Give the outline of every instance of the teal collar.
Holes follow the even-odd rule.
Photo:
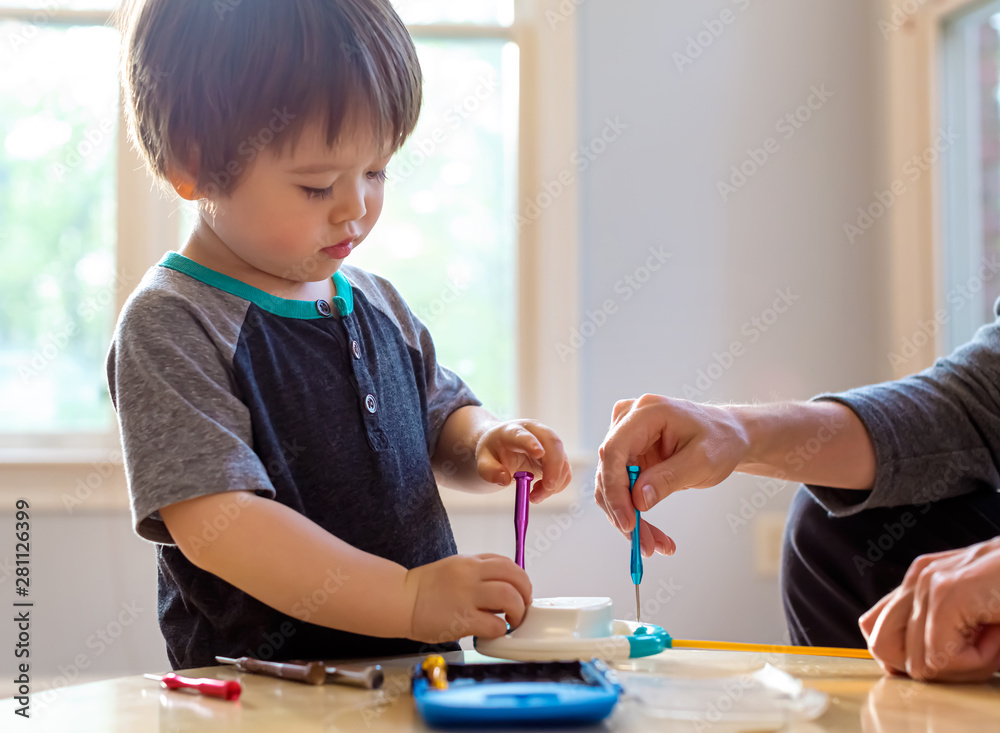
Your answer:
[[[280,298],[204,266],[176,252],[168,252],[159,263],[159,266],[178,271],[206,284],[251,302],[267,312],[284,317],[300,319],[319,319],[325,317],[317,306],[318,301],[305,301]],[[332,304],[338,314],[345,317],[353,312],[353,292],[352,287],[344,275],[338,270],[332,277],[338,295],[333,298]]]

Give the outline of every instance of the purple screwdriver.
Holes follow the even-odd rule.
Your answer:
[[[515,514],[515,531],[516,539],[515,562],[520,568],[525,569],[524,554],[525,542],[528,520],[530,485],[534,477],[532,473],[524,471],[519,471],[514,474],[516,485]]]

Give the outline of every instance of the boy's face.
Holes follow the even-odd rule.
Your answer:
[[[240,183],[229,197],[212,197],[214,216],[207,217],[211,230],[230,252],[254,269],[285,281],[314,282],[330,278],[354,248],[366,238],[381,213],[384,195],[384,171],[391,155],[380,151],[371,135],[362,133],[366,126],[345,124],[339,140],[331,149],[317,125],[307,125],[295,148],[280,156],[277,143],[264,148],[252,162]]]

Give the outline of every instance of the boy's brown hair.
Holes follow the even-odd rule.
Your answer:
[[[375,140],[386,144],[386,153],[397,151],[415,128],[422,100],[422,76],[412,39],[388,0],[125,0],[116,18],[122,34],[121,81],[129,137],[153,171],[165,183],[178,168],[196,175],[195,188],[204,193],[230,194],[258,154],[272,143],[279,154],[296,144],[307,122],[325,125],[327,145],[334,145],[345,124],[370,123]]]

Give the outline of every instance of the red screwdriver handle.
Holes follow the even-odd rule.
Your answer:
[[[163,676],[161,680],[169,689],[187,688],[196,690],[204,695],[211,696],[233,701],[238,700],[241,693],[241,686],[239,680],[220,680],[208,678],[189,678],[170,673]]]

